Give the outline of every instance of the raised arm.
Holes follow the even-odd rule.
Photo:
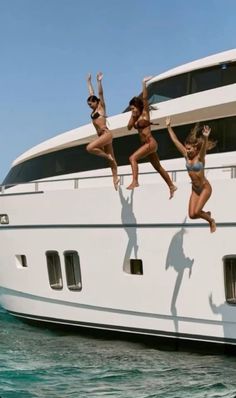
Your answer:
[[[87,83],[89,94],[90,96],[94,95],[94,91],[91,80],[91,74],[88,74],[87,79]]]
[[[148,94],[147,87],[146,83],[153,77],[151,76],[147,76],[149,77],[145,77],[142,82],[142,96],[144,107],[145,118],[147,118],[147,120],[150,120],[149,106],[148,99]]]
[[[103,75],[100,71],[98,74],[97,72],[97,80],[98,92],[98,96],[100,100],[101,105],[104,107],[104,111],[105,109],[105,102],[104,97],[102,83]]]
[[[167,118],[166,119],[166,124],[169,135],[171,139],[175,145],[176,147],[183,156],[186,157],[186,150],[184,146],[178,139],[171,126],[171,121],[169,117]]]
[[[203,140],[201,148],[199,152],[199,160],[203,162],[204,162],[207,148],[208,140],[209,134],[210,136],[211,129],[208,125],[204,125],[203,127],[202,134]]]

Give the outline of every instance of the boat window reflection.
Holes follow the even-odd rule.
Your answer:
[[[3,182],[2,185],[12,185],[45,178],[86,171],[102,169],[109,167],[105,160],[87,153],[86,144],[57,151],[36,157],[21,163],[12,168]],[[236,116],[214,120],[201,121],[202,124],[209,124],[212,130],[212,134],[218,142],[217,146],[210,153],[216,153],[236,151],[236,142],[235,138],[236,122]],[[118,166],[129,165],[129,155],[136,150],[140,144],[138,134],[116,138],[112,141],[117,160]],[[153,131],[153,135],[158,141],[158,152],[161,160],[177,158],[182,157],[174,146],[170,144],[170,140],[165,129]],[[175,126],[176,133],[180,140],[183,141],[194,124],[186,124],[188,125]],[[148,158],[140,160],[140,163],[146,162]]]

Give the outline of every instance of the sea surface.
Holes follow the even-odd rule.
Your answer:
[[[207,355],[173,351],[163,351],[137,343],[93,337],[42,328],[26,324],[16,319],[0,308],[0,398],[62,397],[81,398],[89,397],[150,398],[196,398],[236,397],[236,357],[221,355]]]

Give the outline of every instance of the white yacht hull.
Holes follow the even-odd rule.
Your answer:
[[[1,304],[10,313],[28,319],[57,324],[109,330],[135,334],[232,345],[236,345],[236,308],[226,302],[224,283],[223,258],[235,253],[236,221],[234,207],[234,200],[236,193],[236,178],[225,177],[228,168],[221,179],[222,170],[217,171],[217,178],[213,179],[214,170],[208,172],[213,188],[213,194],[207,205],[216,219],[217,231],[211,235],[207,222],[187,219],[187,207],[191,186],[186,175],[177,179],[178,190],[172,200],[168,200],[168,188],[156,173],[144,176],[142,185],[133,192],[124,189],[131,177],[124,177],[118,193],[112,188],[110,178],[104,186],[96,187],[90,186],[73,189],[44,190],[46,183],[42,183],[37,192],[8,194],[1,200],[1,212],[9,215],[10,224],[1,227],[1,252],[0,256]],[[63,264],[63,252],[73,249],[79,253],[82,277],[82,291],[72,291],[68,289]],[[51,250],[57,251],[61,259],[63,286],[62,290],[53,290],[49,283],[45,253]],[[143,263],[143,275],[129,274],[129,258],[140,258]],[[18,255],[26,255],[28,267],[20,267],[16,260]]]

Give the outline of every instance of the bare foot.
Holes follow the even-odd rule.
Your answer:
[[[174,193],[178,188],[174,185],[173,185],[169,188],[170,190],[170,195],[169,199],[173,198],[174,194]]]
[[[210,229],[211,233],[215,232],[216,230],[216,224],[214,219],[212,218],[209,224],[210,224]]]
[[[118,177],[113,178],[113,183],[116,191],[117,191],[119,186],[120,180],[121,179],[117,176]]]
[[[138,182],[133,182],[125,189],[132,190],[137,187],[139,186]]]

